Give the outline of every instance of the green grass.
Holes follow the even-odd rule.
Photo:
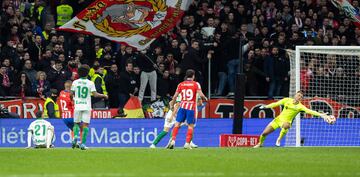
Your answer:
[[[192,150],[174,149],[176,150],[156,149],[132,148],[95,148],[85,151],[66,149],[0,149],[0,176],[13,177],[19,176],[24,177],[46,176],[53,177],[76,177],[95,176],[99,177],[106,176],[114,177],[118,176],[141,177],[149,176],[160,177],[174,176],[178,177],[183,176],[189,177],[194,176],[198,177],[217,176],[238,176],[251,177],[284,176],[288,177],[297,176],[301,177],[306,176],[322,177],[329,176],[349,177],[360,176],[360,148],[263,148],[259,149],[245,148],[234,148],[230,149],[218,148],[201,148]]]

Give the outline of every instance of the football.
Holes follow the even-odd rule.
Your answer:
[[[333,124],[337,121],[336,120],[335,116],[331,115],[329,116],[328,117],[327,121],[329,124]]]

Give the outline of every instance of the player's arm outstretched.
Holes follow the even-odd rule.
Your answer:
[[[285,102],[290,98],[284,98],[278,101],[264,106],[265,105],[260,106],[260,109],[271,108],[277,107],[281,105],[285,104]]]
[[[95,91],[92,92],[92,93],[94,97],[101,98],[108,99],[108,96],[104,94],[101,94]]]
[[[330,116],[326,113],[321,113],[310,109],[304,106],[300,109],[307,114],[311,114],[310,115],[319,117],[323,118],[325,122],[332,124],[334,123],[334,120],[332,120],[331,116]]]

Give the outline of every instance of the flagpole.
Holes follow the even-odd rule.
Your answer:
[[[150,61],[153,65],[154,69],[156,69],[159,73],[163,75],[164,73],[161,71],[160,70],[157,66],[158,65],[154,62],[152,60],[148,55],[144,54],[145,58]]]

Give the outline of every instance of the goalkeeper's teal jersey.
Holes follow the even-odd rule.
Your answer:
[[[282,121],[289,122],[291,123],[292,121],[298,113],[303,111],[304,112],[308,114],[310,114],[314,116],[320,116],[321,114],[321,113],[309,109],[299,102],[298,104],[294,104],[294,99],[292,98],[284,98],[274,103],[268,104],[270,105],[264,106],[267,108],[271,108],[283,105],[284,107],[281,113],[276,118],[276,119],[280,119]]]

